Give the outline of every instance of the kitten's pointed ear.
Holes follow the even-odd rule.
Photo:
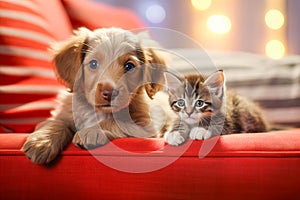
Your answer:
[[[182,83],[180,78],[173,74],[169,72],[164,72],[165,79],[166,81],[167,89],[170,91],[176,91],[176,90]]]
[[[205,80],[204,84],[206,85],[210,92],[217,96],[217,97],[222,98],[225,90],[225,76],[223,72],[223,70],[218,70],[218,71],[212,74]]]

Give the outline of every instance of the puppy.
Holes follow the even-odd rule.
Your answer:
[[[52,117],[38,125],[35,131],[29,136],[22,149],[33,163],[46,164],[55,159],[71,140],[77,146],[88,149],[101,146],[116,138],[131,137],[154,137],[160,132],[154,128],[149,112],[150,107],[148,102],[158,91],[162,90],[164,81],[163,74],[166,67],[164,59],[160,57],[155,42],[145,34],[137,34],[117,28],[99,29],[92,31],[85,28],[79,28],[69,40],[57,44],[52,47],[58,78],[68,87],[69,93],[60,94],[60,104],[52,113]]]

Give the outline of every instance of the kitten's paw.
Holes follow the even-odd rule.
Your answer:
[[[201,127],[195,127],[191,129],[189,137],[193,140],[203,140],[208,139],[212,137],[210,131],[207,130]]]
[[[183,136],[182,137],[179,131],[174,131],[169,133],[168,133],[165,138],[166,142],[171,145],[177,146],[185,142],[185,140]]]
[[[109,142],[109,140],[105,134],[106,133],[102,130],[101,130],[99,126],[94,126],[92,127],[83,129],[79,131],[77,131],[73,138],[72,142],[77,146],[82,148],[89,149],[95,148],[103,145]]]

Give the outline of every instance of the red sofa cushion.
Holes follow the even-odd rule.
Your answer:
[[[286,153],[290,156],[296,155],[299,155],[300,151],[300,128],[294,129],[268,132],[264,133],[248,133],[224,135],[210,140],[213,148],[207,155],[215,157],[229,156],[256,156],[256,152],[259,152],[259,155],[271,156],[274,155],[285,155]],[[94,150],[87,151],[76,147],[72,144],[69,145],[67,149],[63,151],[63,155],[82,154],[88,155],[93,154],[97,155],[99,153],[110,155],[130,155],[126,153],[152,154],[150,153],[174,156],[179,152],[180,147],[172,147],[173,151],[166,151],[166,144],[162,138],[157,139],[149,138],[123,138],[113,140],[110,145],[98,148]],[[8,152],[11,150],[19,150],[28,136],[28,133],[18,134],[0,134],[0,150],[4,150]],[[187,149],[183,152],[185,156],[199,156],[199,148],[207,142],[205,141],[196,141],[192,142],[190,139],[190,143],[186,144]],[[20,154],[24,155],[21,151]]]
[[[71,143],[54,166],[43,166],[32,164],[19,149],[26,138],[29,134],[0,134],[0,171],[5,173],[0,174],[0,199],[37,199],[41,197],[45,199],[63,198],[86,199],[142,199],[251,199],[300,199],[298,189],[300,182],[300,172],[299,168],[300,162],[300,129],[292,130],[250,134],[236,134],[221,136],[209,154],[203,158],[197,157],[205,141],[193,141],[181,157],[177,156],[179,147],[167,147],[162,139],[151,139],[127,138],[115,140],[109,145],[90,151],[79,149]],[[170,157],[175,160],[166,167],[143,173],[128,173],[119,170],[129,164],[133,167],[152,165],[156,166]],[[114,168],[103,161],[109,161],[115,164]],[[166,148],[172,148],[172,151],[166,152]],[[118,149],[109,146],[114,144]],[[131,156],[127,153],[137,153]],[[18,185],[16,190],[16,181]]]

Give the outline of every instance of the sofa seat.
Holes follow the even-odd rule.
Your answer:
[[[54,165],[46,166],[32,164],[20,149],[29,134],[0,134],[0,164],[1,180],[0,199],[49,199],[60,198],[89,199],[212,199],[299,199],[300,195],[298,191],[300,180],[300,129],[283,130],[266,133],[233,134],[213,138],[207,141],[188,141],[185,145],[178,147],[171,147],[165,144],[162,139],[153,139],[131,138],[117,139],[105,146],[89,151],[78,148],[71,144],[66,148]],[[213,148],[206,150],[207,155],[198,156],[205,144]]]

